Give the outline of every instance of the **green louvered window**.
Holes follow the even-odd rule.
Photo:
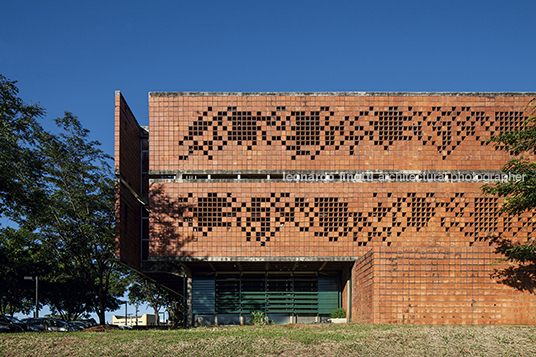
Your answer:
[[[255,311],[262,311],[266,313],[315,314],[329,314],[340,305],[340,283],[338,275],[327,275],[312,273],[219,273],[215,276],[205,277],[193,277],[193,314],[233,314],[237,313],[246,314]]]
[[[330,314],[331,312],[339,307],[340,294],[339,291],[339,281],[338,276],[334,275],[324,275],[320,274],[318,277],[318,314]]]
[[[192,280],[192,306],[194,314],[207,314],[211,315],[215,313],[215,279],[213,275],[208,277],[204,276],[194,276]]]
[[[241,305],[242,313],[249,313],[253,311],[265,311],[266,305],[266,288],[265,273],[257,273],[255,274],[242,274],[241,281],[241,295],[242,293]]]
[[[216,281],[216,293],[215,298],[216,313],[241,313],[240,300],[240,274],[218,274]]]

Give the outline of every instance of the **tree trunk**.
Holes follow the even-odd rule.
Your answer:
[[[98,312],[99,323],[100,325],[104,325],[106,324],[105,317],[105,313],[103,309],[99,311]]]
[[[98,303],[97,314],[99,318],[99,323],[100,325],[104,325],[106,324],[105,317],[106,306],[105,297],[100,288],[99,290]]]
[[[153,308],[155,314],[156,320],[156,326],[159,326],[159,311],[155,308]]]

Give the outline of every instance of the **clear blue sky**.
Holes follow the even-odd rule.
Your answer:
[[[17,81],[21,97],[26,101],[38,102],[47,109],[44,127],[52,128],[51,120],[67,111],[73,112],[91,132],[91,138],[102,142],[104,151],[113,154],[114,90],[121,90],[141,125],[148,125],[148,91],[523,91],[536,91],[536,1],[456,0],[424,1],[315,1],[276,0],[264,1],[60,1],[2,1],[0,28],[0,74]]]
[[[105,151],[113,154],[114,90],[121,90],[141,124],[148,124],[147,96],[149,91],[536,91],[536,52],[535,1],[399,1],[277,1],[54,1],[21,1],[2,1],[0,27],[0,74],[19,82],[20,95],[27,101],[40,102],[48,111],[47,121],[62,115],[65,110],[74,112],[91,131],[92,138],[102,141]]]

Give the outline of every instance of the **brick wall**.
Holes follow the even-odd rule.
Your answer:
[[[536,324],[536,301],[533,294],[526,292],[521,292],[496,282],[491,278],[497,257],[491,247],[378,247],[372,250],[359,261],[354,270],[356,284],[354,288],[354,304],[356,311],[353,321],[379,323],[432,324]]]
[[[115,102],[115,172],[117,177],[116,184],[116,204],[115,208],[116,224],[116,257],[127,264],[138,269],[140,264],[141,224],[141,205],[138,199],[142,195],[141,174],[141,163],[140,159],[141,151],[141,129],[126,102],[120,93],[116,91]]]
[[[493,281],[490,277],[496,257],[493,241],[498,236],[516,241],[524,241],[534,234],[535,222],[531,214],[515,217],[497,215],[502,200],[481,195],[482,182],[470,178],[502,168],[510,155],[485,144],[492,135],[518,128],[526,118],[524,108],[531,96],[519,94],[313,94],[238,95],[232,94],[151,93],[149,99],[151,151],[150,156],[152,210],[149,254],[152,258],[185,256],[198,257],[360,257],[352,271],[352,321],[380,323],[459,324],[534,324],[534,297]],[[330,180],[286,180],[301,174],[333,174]],[[401,181],[381,178],[386,174],[420,174],[420,178]],[[362,178],[355,182],[339,176],[348,173],[357,174],[374,173],[372,179]],[[427,182],[423,174],[449,175],[449,182]],[[464,179],[455,181],[452,175],[462,175]]]
[[[372,250],[370,250],[356,263],[353,271],[352,298],[352,322],[370,323],[374,322],[378,315],[377,303],[373,305],[373,300],[375,295],[374,288],[378,286],[374,284],[374,273],[375,265],[373,260],[374,256]]]
[[[493,134],[518,127],[525,117],[524,108],[530,96],[465,95],[348,95],[344,96],[330,95],[291,96],[279,95],[235,96],[231,95],[197,96],[178,93],[151,93],[149,100],[151,136],[151,170],[349,170],[354,169],[377,170],[474,170],[499,169],[509,157],[506,153],[492,149],[484,144]]]
[[[534,233],[535,225],[531,216],[511,217],[496,214],[501,202],[498,198],[483,196],[480,191],[481,183],[361,183],[219,182],[198,182],[153,183],[154,188],[159,188],[159,202],[154,205],[166,207],[167,212],[152,210],[151,215],[151,257],[179,255],[221,257],[250,256],[254,257],[287,256],[361,256],[374,247],[434,246],[449,247],[489,247],[492,238],[499,234],[503,237],[522,241]]]

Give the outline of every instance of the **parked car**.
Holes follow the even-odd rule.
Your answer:
[[[20,321],[15,317],[13,317],[6,315],[0,315],[0,324],[4,327],[3,332],[8,332],[4,330],[7,328],[10,330],[9,332],[20,332],[31,331],[31,329],[25,324]]]
[[[0,322],[0,332],[3,333],[15,333],[24,332],[24,331],[21,327],[14,324],[9,323],[5,322]]]
[[[0,323],[0,333],[8,333],[12,332],[10,326],[8,324],[4,324]]]
[[[89,326],[85,323],[81,321],[68,321],[69,326],[75,331],[83,330],[84,329],[88,327]]]
[[[44,317],[46,318],[29,318],[21,320],[26,323],[30,326],[37,328],[42,331],[59,331],[63,332],[72,331],[74,330],[65,322],[60,320]]]

